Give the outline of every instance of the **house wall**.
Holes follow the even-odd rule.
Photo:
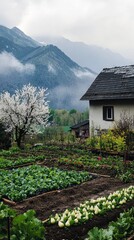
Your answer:
[[[90,105],[89,109],[90,113],[89,112],[90,126],[90,135],[95,134],[96,134],[96,129],[106,129],[113,128],[115,121],[119,121],[121,117],[121,114],[127,114],[127,116],[134,117],[134,100],[114,100],[108,101],[104,100],[106,101],[90,101],[89,104]],[[103,120],[103,106],[113,106],[114,108],[114,121],[107,121]],[[95,129],[95,133],[94,131]]]

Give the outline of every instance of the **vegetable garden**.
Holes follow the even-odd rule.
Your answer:
[[[122,157],[118,155],[100,154],[94,154],[87,146],[80,144],[75,145],[51,145],[41,146],[25,150],[21,150],[13,148],[8,151],[4,150],[0,152],[0,209],[0,239],[24,239],[28,240],[35,239],[46,239],[50,240],[69,239],[84,239],[88,240],[107,239],[133,239],[134,235],[134,231],[133,227],[134,223],[134,161],[123,161]]]

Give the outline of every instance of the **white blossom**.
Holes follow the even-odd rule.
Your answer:
[[[49,114],[48,102],[46,100],[46,89],[42,88],[38,88],[33,86],[29,85],[24,85],[22,89],[20,90],[16,90],[14,94],[12,95],[8,92],[2,93],[0,96],[0,119],[6,126],[6,128],[8,132],[15,131],[15,133],[16,141],[27,133],[37,131],[37,126],[39,125],[46,126]]]

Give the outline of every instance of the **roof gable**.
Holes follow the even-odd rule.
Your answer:
[[[72,130],[75,129],[77,129],[81,127],[89,124],[89,120],[84,120],[84,121],[74,125],[70,127]]]
[[[134,65],[130,65],[130,66],[117,67],[111,68],[104,68],[96,78],[87,91],[82,97],[81,100],[94,100],[113,99],[134,99]]]

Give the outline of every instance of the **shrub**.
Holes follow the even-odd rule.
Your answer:
[[[126,146],[125,142],[125,138],[123,134],[121,135],[117,135],[119,134],[115,135],[115,134],[112,130],[108,130],[108,132],[107,133],[103,133],[99,136],[94,136],[90,138],[88,138],[86,142],[90,147],[97,148],[102,150],[106,150],[107,151],[112,150],[120,152],[120,151],[124,151]]]

